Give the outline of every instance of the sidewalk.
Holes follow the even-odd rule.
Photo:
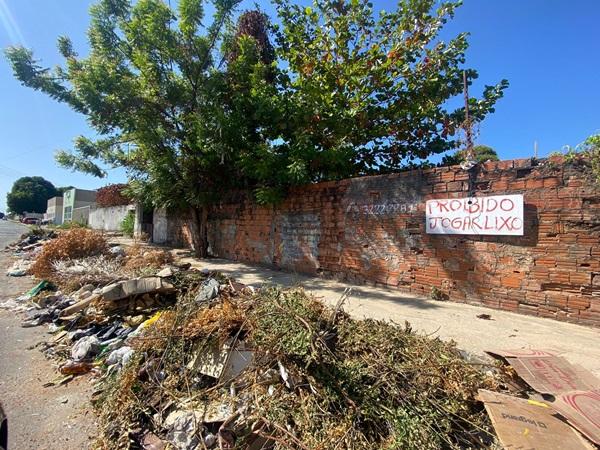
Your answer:
[[[402,324],[407,320],[415,330],[446,340],[454,340],[460,349],[482,357],[485,349],[501,349],[534,348],[551,350],[574,363],[580,364],[600,377],[600,330],[543,318],[527,316],[481,307],[449,302],[441,302],[409,295],[402,292],[364,286],[354,286],[339,282],[267,269],[261,266],[216,259],[199,260],[191,257],[177,257],[183,262],[190,262],[194,267],[223,272],[241,282],[255,287],[265,284],[280,284],[286,286],[302,285],[305,289],[330,304],[335,304],[347,287],[352,287],[353,291],[350,299],[345,302],[344,309],[353,316],[389,320]],[[493,320],[477,319],[478,314],[490,314]]]

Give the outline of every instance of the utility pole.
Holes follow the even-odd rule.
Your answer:
[[[467,77],[466,71],[463,71],[463,87],[465,107],[465,117],[464,126],[466,138],[466,156],[467,154],[466,162],[470,162],[470,165],[473,160],[474,162],[473,147],[472,124],[471,123],[469,108],[469,99]]]
[[[535,141],[534,142],[534,158],[537,159],[538,155],[538,144],[537,140]]]

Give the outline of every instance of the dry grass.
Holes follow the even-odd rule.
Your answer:
[[[54,281],[56,273],[54,269],[54,264],[58,261],[90,257],[107,253],[108,249],[108,244],[105,238],[100,232],[82,228],[73,228],[73,229],[61,232],[58,237],[47,242],[31,268],[30,272],[38,278]]]
[[[151,249],[142,245],[136,244],[126,249],[126,255],[123,266],[124,270],[134,275],[147,275],[156,270],[164,266],[173,262],[173,257],[167,250]]]

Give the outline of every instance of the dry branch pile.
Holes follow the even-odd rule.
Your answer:
[[[149,439],[181,449],[207,448],[270,449],[408,449],[481,448],[490,445],[494,436],[482,407],[474,398],[479,388],[497,389],[498,380],[482,372],[481,367],[467,363],[452,344],[413,333],[410,328],[372,320],[354,320],[340,310],[334,311],[299,290],[264,289],[256,293],[224,287],[216,299],[199,303],[192,292],[181,296],[174,310],[166,313],[132,343],[137,353],[120,377],[114,376],[99,401],[104,434],[98,443],[98,448],[134,448]]]
[[[31,268],[31,273],[38,278],[53,281],[61,281],[55,280],[56,274],[53,264],[58,261],[85,258],[105,254],[108,250],[108,244],[103,235],[99,232],[82,228],[73,228],[73,229],[60,233],[57,238],[47,242],[43,247],[35,262]]]

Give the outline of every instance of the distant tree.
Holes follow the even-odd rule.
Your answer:
[[[474,159],[479,163],[490,161],[498,161],[499,159],[496,151],[492,148],[488,146],[484,145],[478,145],[473,147],[473,151]],[[466,150],[463,149],[458,151],[451,155],[445,155],[442,159],[440,166],[445,166],[458,165],[465,161],[466,157]]]
[[[22,177],[15,181],[11,190],[7,195],[7,205],[10,211],[17,214],[21,214],[24,212],[44,213],[47,208],[47,200],[59,194],[52,183],[39,176],[33,177]]]
[[[74,186],[64,186],[62,187],[58,187],[56,188],[58,195],[63,195],[65,191],[70,190],[74,188]]]
[[[96,197],[96,202],[98,206],[105,207],[127,205],[131,203],[131,200],[125,193],[128,184],[111,184],[98,189]]]

